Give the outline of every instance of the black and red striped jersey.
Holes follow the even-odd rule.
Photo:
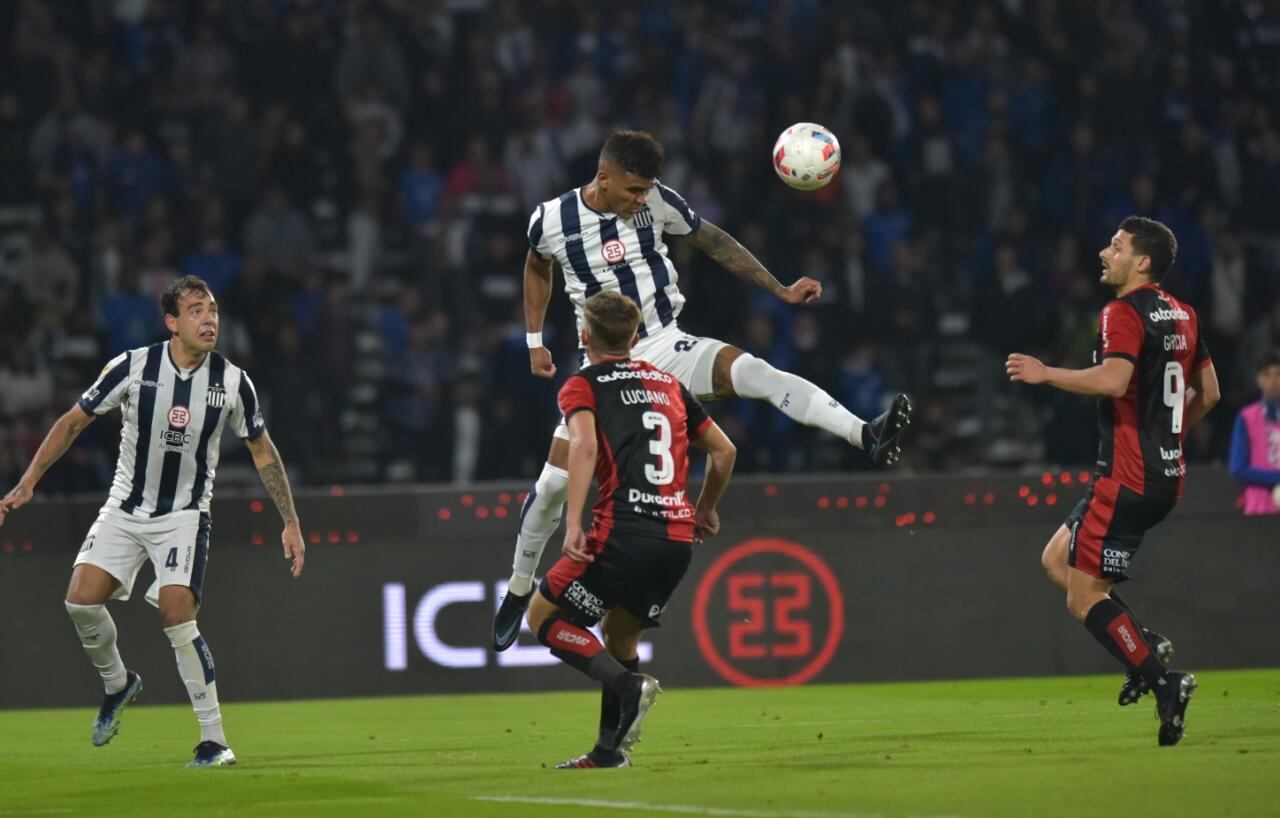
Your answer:
[[[1094,362],[1111,357],[1122,357],[1136,366],[1125,394],[1121,398],[1099,400],[1099,433],[1098,474],[1111,477],[1136,493],[1155,498],[1180,499],[1186,470],[1182,444],[1187,378],[1191,373],[1211,363],[1209,352],[1199,330],[1198,317],[1193,309],[1151,283],[1108,303],[1102,310]]]
[[[613,530],[683,541],[693,540],[694,507],[687,495],[689,443],[699,438],[712,422],[702,406],[675,377],[641,360],[611,359],[587,367],[567,380],[559,392],[559,405],[567,421],[576,411],[594,412],[598,450],[595,472],[599,495],[589,536],[597,542],[604,542]]]

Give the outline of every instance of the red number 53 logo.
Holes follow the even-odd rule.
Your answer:
[[[743,542],[719,556],[699,581],[693,607],[693,628],[700,650],[709,665],[725,680],[737,686],[794,685],[809,681],[826,667],[838,649],[843,630],[844,601],[836,578],[825,561],[805,546],[779,539],[760,539]]]

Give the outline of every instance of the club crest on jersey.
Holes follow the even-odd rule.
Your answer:
[[[646,205],[636,212],[630,220],[633,227],[638,228],[642,228],[652,226],[653,222],[653,214]]]
[[[621,263],[624,259],[626,254],[625,246],[621,240],[615,238],[607,240],[602,246],[602,254],[605,261],[612,265]]]
[[[209,386],[206,391],[206,402],[208,406],[215,408],[222,408],[225,404],[226,397],[225,390],[220,386]]]
[[[190,411],[186,406],[180,405],[174,405],[169,409],[168,416],[168,421],[171,428],[178,429],[182,429],[186,427],[190,421]]]

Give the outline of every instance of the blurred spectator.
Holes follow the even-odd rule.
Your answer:
[[[1261,399],[1247,406],[1237,415],[1231,442],[1229,464],[1231,473],[1243,486],[1243,510],[1246,515],[1280,514],[1280,466],[1280,351],[1274,349],[1262,354],[1257,363],[1257,385],[1261,393]]]
[[[46,368],[38,366],[30,350],[23,343],[9,348],[0,369],[0,415],[11,416],[41,412],[50,405],[54,394],[54,382],[51,372]]]
[[[0,58],[0,336],[15,394],[49,399],[15,415],[0,402],[0,478],[14,479],[48,411],[60,411],[114,353],[164,336],[154,294],[178,269],[204,276],[225,306],[222,344],[253,369],[267,411],[288,415],[299,482],[524,478],[541,467],[557,384],[529,378],[523,343],[520,267],[530,211],[594,175],[601,142],[610,127],[645,127],[667,146],[663,182],[680,190],[703,217],[731,231],[785,282],[812,274],[826,285],[822,303],[793,310],[731,278],[684,240],[669,243],[689,300],[680,322],[692,332],[733,339],[765,358],[797,364],[867,417],[881,394],[911,388],[920,408],[918,469],[1090,458],[1090,403],[1070,397],[1051,404],[999,383],[1000,359],[1014,347],[1042,347],[1057,361],[1081,366],[1092,352],[1102,302],[1095,252],[1131,211],[1163,219],[1177,232],[1181,253],[1163,285],[1196,306],[1224,383],[1225,404],[1187,442],[1190,457],[1226,458],[1232,413],[1253,396],[1253,358],[1280,341],[1280,127],[1268,28],[1233,2],[929,3],[661,3],[615,14],[582,2],[362,2],[114,3],[78,17],[29,1],[0,13],[9,48]],[[742,470],[857,467],[760,404],[717,410],[740,444]],[[767,153],[782,126],[807,119],[832,127],[845,148],[837,185],[799,194],[774,179]],[[83,436],[62,490],[105,479],[111,437],[100,423]],[[573,319],[565,298],[554,297],[546,332],[564,374],[574,367]]]
[[[49,312],[54,319],[64,321],[78,305],[78,271],[71,257],[63,248],[54,243],[47,229],[41,227],[32,231],[32,244],[20,266],[19,277],[27,300],[36,311]]]
[[[281,271],[292,271],[306,265],[312,260],[313,242],[311,231],[305,218],[289,201],[287,195],[281,187],[273,186],[267,191],[263,203],[253,212],[248,221],[244,243],[247,252],[259,258],[269,266]]]

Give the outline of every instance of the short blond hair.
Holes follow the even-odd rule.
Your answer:
[[[588,298],[583,309],[592,344],[598,352],[624,352],[630,349],[632,341],[642,318],[639,306],[631,299],[615,291],[603,291]]]

